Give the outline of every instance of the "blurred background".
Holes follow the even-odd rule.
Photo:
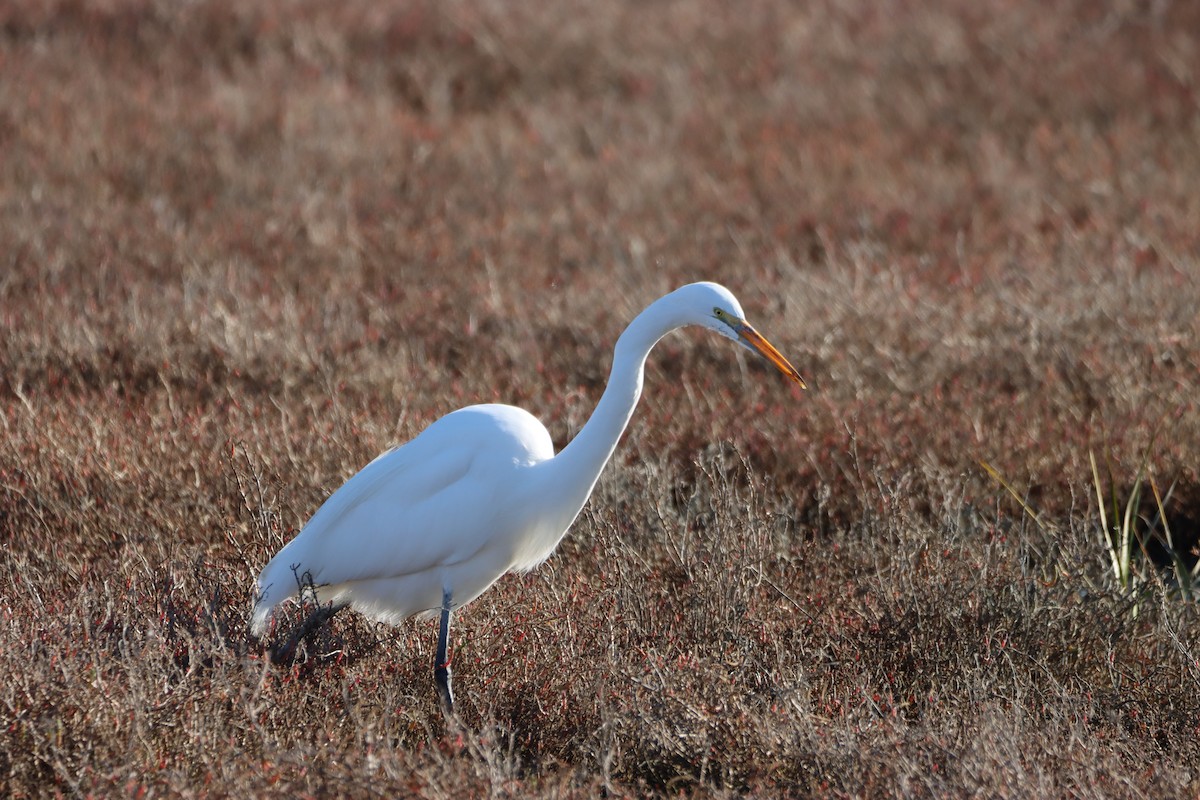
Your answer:
[[[16,733],[0,755],[10,793],[111,791],[150,780],[169,793],[210,781],[232,795],[282,787],[328,793],[367,773],[397,794],[413,775],[453,796],[557,774],[584,794],[668,786],[735,792],[781,784],[799,792],[1051,795],[1088,781],[1156,796],[1194,790],[1196,700],[1195,618],[1171,581],[1196,569],[1200,379],[1200,3],[1066,0],[563,2],[316,0],[8,0],[0,5],[0,560],[8,678],[0,726]],[[304,681],[262,672],[244,629],[251,576],[348,474],[449,410],[473,402],[513,402],[543,418],[561,447],[585,421],[604,386],[614,340],[636,312],[668,289],[699,279],[721,281],[810,383],[803,393],[726,343],[687,333],[666,339],[650,358],[645,397],[592,506],[546,570],[501,585],[481,611],[465,614],[460,681],[479,690],[466,751],[423,749],[441,720],[426,692],[428,631],[417,625],[386,635],[355,621],[329,635],[350,661],[318,661]],[[1113,566],[1112,524],[1128,504],[1150,550],[1138,584]],[[534,646],[510,653],[521,613]],[[330,747],[346,764],[304,769]]]

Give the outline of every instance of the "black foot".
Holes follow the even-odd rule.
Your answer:
[[[299,644],[314,633],[343,609],[348,607],[349,603],[344,602],[336,605],[318,605],[297,627],[286,641],[273,647],[270,653],[271,662],[276,665],[290,665],[294,660]]]

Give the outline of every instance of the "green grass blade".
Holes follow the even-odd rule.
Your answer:
[[[1114,576],[1120,583],[1122,579],[1122,573],[1121,564],[1114,539],[1113,532],[1109,527],[1108,516],[1105,509],[1105,499],[1094,451],[1089,450],[1089,457],[1097,499],[1104,544],[1109,554]]]
[[[1181,555],[1176,549],[1170,527],[1165,514],[1165,503],[1163,497],[1160,493],[1153,475],[1149,476],[1150,485],[1156,504],[1158,518],[1161,523],[1171,559],[1177,585],[1181,595],[1186,600],[1190,602],[1193,598],[1193,571],[1188,569]],[[1167,498],[1172,494],[1177,482],[1176,480],[1168,489]]]
[[[997,470],[986,461],[980,460],[979,465],[1010,494],[1041,531],[1045,532],[1045,528],[1038,515],[1003,477]]]

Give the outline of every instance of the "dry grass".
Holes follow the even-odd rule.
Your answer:
[[[1128,496],[1144,452],[1160,486],[1179,481],[1166,509],[1177,546],[1194,562],[1199,529],[1200,222],[1200,11],[1194,3],[809,3],[450,3],[17,0],[0,7],[0,656],[0,794],[519,796],[737,795],[1098,797],[1196,795],[1200,786],[1200,650],[1197,612],[1152,571],[1132,596],[1110,574],[1087,453],[1109,459],[1118,495]],[[275,668],[245,630],[252,576],[334,487],[378,452],[465,402],[503,400],[545,419],[560,446],[585,421],[605,381],[611,344],[633,312],[665,290],[699,277],[725,282],[814,387],[802,395],[724,344],[696,334],[670,338],[653,354],[645,400],[590,506],[551,562],[526,579],[508,578],[459,616],[455,662],[463,726],[444,722],[431,685],[432,626],[375,627],[349,614],[336,618],[288,669]],[[992,462],[1042,520],[1039,527],[978,465]]]

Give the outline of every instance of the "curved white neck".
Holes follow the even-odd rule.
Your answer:
[[[656,343],[667,333],[683,325],[660,301],[651,305],[635,318],[619,338],[614,351],[614,359],[607,386],[590,419],[568,445],[551,461],[553,490],[564,493],[559,497],[570,500],[576,512],[582,508],[614,450],[633,413],[642,391],[645,359]]]

